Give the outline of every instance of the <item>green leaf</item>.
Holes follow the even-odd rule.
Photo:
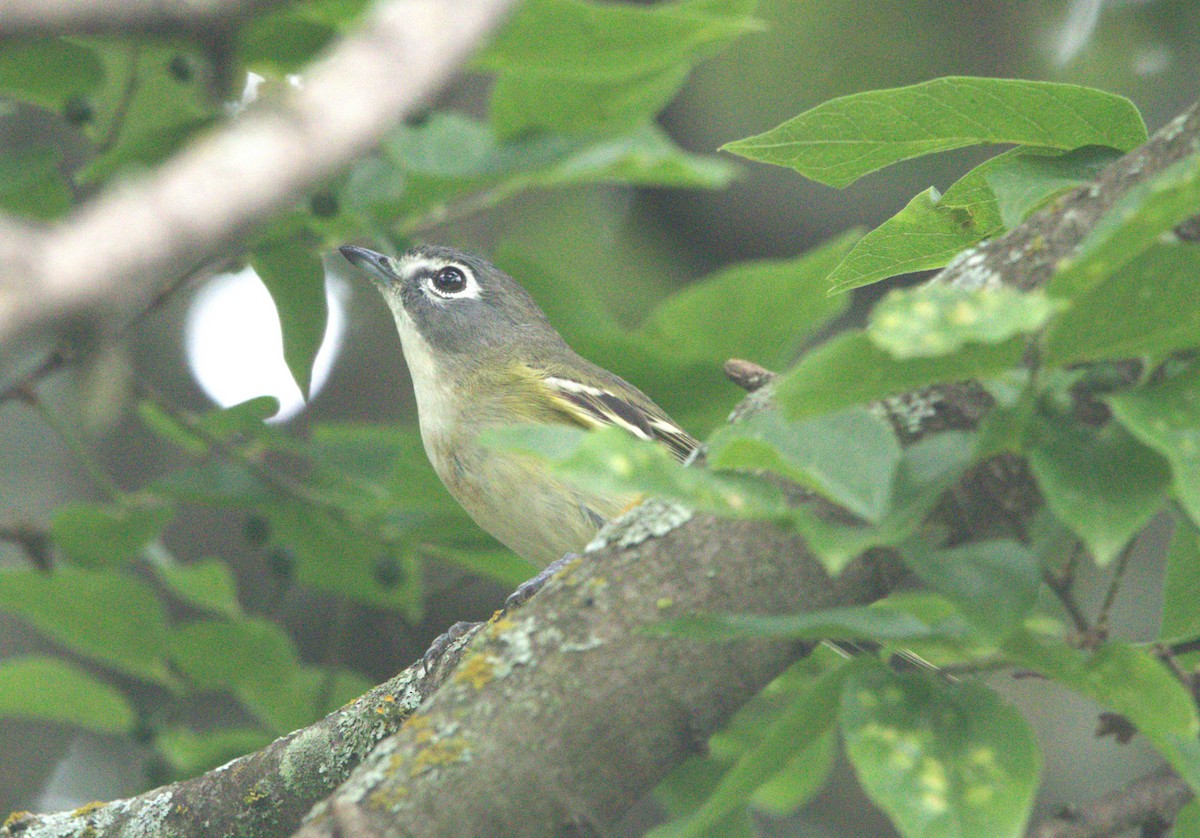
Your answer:
[[[1037,292],[1024,292],[1004,287],[968,289],[942,284],[926,284],[916,288],[891,290],[872,310],[867,335],[875,345],[900,360],[948,355],[968,344],[1000,344],[1012,337],[1038,330],[1061,305]]]
[[[240,61],[250,69],[272,76],[280,76],[298,71],[330,43],[337,33],[333,27],[306,14],[302,8],[283,8],[259,16],[237,30],[237,51]]]
[[[1060,420],[1044,418],[1034,425],[1033,444],[1028,453],[1030,465],[1050,510],[1086,543],[1097,563],[1103,565],[1114,559],[1130,540],[1160,509],[1165,496],[1169,474],[1165,461],[1154,452],[1140,444],[1120,427],[1113,425],[1088,430],[1072,427]]]
[[[159,683],[170,682],[164,662],[167,626],[161,605],[147,586],[127,573],[64,568],[51,574],[25,570],[0,571],[0,608],[22,619],[64,647],[131,675]]]
[[[51,537],[73,563],[89,568],[116,567],[134,560],[148,544],[157,539],[173,517],[174,509],[155,496],[134,496],[117,503],[103,504],[74,501],[62,505],[55,510],[50,527]]]
[[[461,200],[472,209],[493,206],[514,195],[533,189],[550,189],[589,183],[621,183],[689,188],[720,188],[732,179],[735,168],[718,158],[687,153],[678,147],[662,129],[652,124],[639,124],[626,133],[611,137],[547,134],[502,140],[491,126],[458,113],[437,112],[420,126],[403,126],[392,133],[384,143],[381,156],[369,158],[353,169],[342,194],[342,203],[405,231],[445,212],[452,201]]]
[[[929,838],[940,836],[1021,836],[1029,817],[1041,767],[1033,733],[1019,713],[987,688],[972,683],[947,684],[921,674],[898,674],[879,666],[858,669],[842,690],[841,723],[847,754],[867,795],[887,813],[902,835]]]
[[[1162,621],[1158,639],[1166,644],[1193,639],[1200,635],[1200,610],[1195,606],[1200,600],[1200,533],[1194,524],[1183,517],[1175,521],[1175,529],[1166,560],[1166,572],[1163,594]]]
[[[160,580],[175,596],[196,607],[230,617],[240,616],[241,610],[237,597],[236,581],[228,565],[220,559],[211,557],[185,564],[156,564],[154,568]]]
[[[669,101],[686,78],[692,64],[754,27],[744,2],[665,3],[647,7],[582,2],[578,0],[536,0],[522,5],[478,59],[479,66],[499,73],[491,99],[491,121],[507,137],[540,129],[570,133],[622,130],[645,120]]]
[[[1003,649],[1014,662],[1037,672],[1127,718],[1193,789],[1200,789],[1200,722],[1192,697],[1167,668],[1148,651],[1124,644],[1109,642],[1090,653],[1071,648],[1056,640],[1045,640],[1027,631],[1018,631],[1006,638]]]
[[[864,236],[828,278],[829,294],[836,294],[905,273],[944,267],[958,254],[982,240],[1014,226],[1056,194],[1094,178],[1118,153],[1108,148],[1091,146],[1063,153],[1048,149],[1021,147],[996,156],[979,165],[955,182],[942,196],[933,188],[914,197],[904,209]]]
[[[1013,143],[1068,150],[1087,145],[1104,145],[1126,151],[1146,141],[1146,129],[1136,109],[1127,99],[1097,90],[1064,84],[1004,79],[948,77],[906,87],[860,93],[828,101],[762,134],[726,144],[722,149],[761,162],[787,166],[814,180],[841,188],[869,173],[905,159],[978,144]]]
[[[1200,299],[1196,292],[1196,277],[1200,270],[1200,254],[1193,245],[1154,245],[1115,272],[1111,277],[1073,299],[1069,308],[1057,317],[1044,338],[1042,359],[1046,364],[1063,366],[1088,361],[1146,356],[1157,359],[1175,351],[1200,344]]]
[[[719,429],[710,440],[710,467],[721,469],[767,469],[812,489],[868,521],[879,522],[887,511],[892,494],[892,485],[901,457],[900,445],[886,420],[872,414],[864,408],[852,408],[798,423],[788,423],[779,411],[762,411],[742,422]],[[851,447],[846,440],[855,440]]]
[[[18,716],[69,724],[102,733],[126,733],[133,727],[134,711],[120,692],[71,664],[55,658],[30,656],[0,660],[0,716]]]
[[[1009,541],[992,541],[976,543],[948,550],[904,550],[904,562],[923,582],[952,600],[974,626],[990,637],[1001,638],[1022,622],[1035,603],[1041,583],[1041,566],[1036,556],[1018,543]]]
[[[73,40],[56,38],[40,38],[20,41],[8,40],[0,48],[0,93],[52,109],[62,108],[69,99],[89,95],[100,86],[105,76],[105,67],[93,49]]]
[[[46,146],[16,150],[6,150],[0,153],[0,209],[38,220],[49,220],[63,215],[71,207],[72,195],[60,170],[61,153],[57,150]]]
[[[781,712],[766,729],[757,745],[745,751],[724,775],[704,804],[688,817],[651,833],[651,835],[676,837],[708,835],[727,816],[746,804],[753,794],[774,777],[786,770],[791,762],[808,748],[818,743],[835,722],[842,684],[854,666],[842,666],[832,670],[793,697],[788,707]]]
[[[197,776],[211,769],[224,764],[237,757],[257,751],[271,742],[274,736],[271,732],[258,728],[223,728],[199,733],[177,725],[161,730],[154,739],[155,748],[171,767],[175,776],[181,779]]]
[[[1177,836],[1200,835],[1200,800],[1193,799],[1179,811],[1172,826],[1172,833]]]
[[[278,313],[283,337],[283,356],[304,398],[308,398],[313,363],[323,340],[328,316],[323,265],[318,251],[319,241],[312,234],[300,229],[277,236],[269,236],[252,250],[250,264],[270,293]]]
[[[822,789],[829,777],[838,751],[837,738],[830,730],[799,751],[776,774],[758,787],[750,798],[753,806],[777,817],[781,817],[792,814],[806,804]]]
[[[226,690],[234,694],[248,710],[278,733],[309,721],[316,711],[314,700],[321,687],[323,673],[302,668],[292,641],[277,624],[257,618],[244,618],[235,620],[212,620],[193,623],[176,629],[172,635],[170,652],[172,663],[201,690]]]
[[[1200,153],[1193,153],[1129,190],[1093,225],[1070,258],[1061,261],[1046,287],[1048,294],[1061,297],[1076,297],[1110,276],[1158,241],[1159,237],[1196,212],[1200,204]]]
[[[642,338],[668,348],[672,353],[722,362],[734,356],[769,365],[791,356],[791,350],[828,320],[842,313],[849,301],[834,299],[825,294],[821,279],[844,257],[858,235],[851,232],[793,260],[767,260],[743,263],[708,276],[671,295],[649,314],[639,331]]]
[[[1118,421],[1141,442],[1165,457],[1170,466],[1173,490],[1193,522],[1200,522],[1200,365],[1187,370],[1152,386],[1109,397],[1108,401]]]
[[[197,456],[207,453],[209,446],[203,438],[187,428],[177,419],[156,403],[146,398],[138,402],[137,409],[138,416],[146,426],[159,437],[178,446],[188,453]]]
[[[125,41],[89,42],[105,65],[105,85],[95,94],[95,117],[87,126],[87,133],[97,146],[98,154],[74,175],[80,185],[94,185],[105,181],[123,169],[156,164],[166,159],[197,133],[218,120],[220,111],[203,84],[180,80],[169,68],[183,53],[179,44],[168,45],[142,40],[135,45]],[[204,59],[194,51],[191,56],[196,62]]]
[[[937,383],[989,378],[1019,364],[1025,343],[1019,338],[995,345],[967,345],[954,354],[940,357],[899,360],[873,344],[865,331],[850,331],[837,336],[806,354],[795,367],[779,379],[776,392],[780,406],[790,419],[800,419],[922,388]]]
[[[845,260],[828,276],[829,294],[836,294],[873,283],[892,276],[945,266],[956,254],[978,242],[997,228],[981,227],[967,210],[943,204],[943,197],[936,188],[932,187],[916,196],[898,213],[862,238]]]
[[[1062,154],[1049,153],[1044,149],[1019,149],[1001,156],[1007,158],[1004,165],[993,167],[981,173],[997,204],[1004,229],[1012,229],[1055,196],[1095,179],[1105,167],[1120,157],[1121,153],[1113,148],[1093,145],[1075,149]]]

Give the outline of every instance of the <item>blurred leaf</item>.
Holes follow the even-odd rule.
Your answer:
[[[240,60],[249,69],[270,76],[278,76],[298,71],[328,45],[337,33],[333,27],[318,19],[314,19],[295,3],[283,8],[270,11],[257,17],[237,30],[237,53]]]
[[[854,558],[869,548],[900,544],[912,536],[947,489],[958,480],[972,460],[974,441],[972,435],[955,432],[943,432],[928,437],[905,449],[894,481],[889,513],[877,526],[867,527],[838,524],[824,520],[802,506],[792,509],[790,523],[805,539],[808,545],[830,573],[839,573]]]
[[[189,454],[196,455],[207,453],[208,445],[202,438],[182,425],[178,420],[150,399],[142,399],[137,406],[138,416],[146,426],[159,437],[180,447]]]
[[[988,78],[948,77],[900,88],[864,92],[827,101],[765,133],[723,145],[722,149],[761,162],[787,166],[816,181],[836,187],[845,187],[864,175],[905,159],[978,144],[1014,143],[1051,148],[1068,149],[1098,144],[1127,151],[1147,140],[1145,127],[1134,105],[1125,98],[1094,89],[1056,83]]]
[[[1158,639],[1166,644],[1194,639],[1200,635],[1200,610],[1196,607],[1200,599],[1200,531],[1187,519],[1180,517],[1175,522],[1175,529],[1166,560],[1166,573],[1163,592],[1162,619]]]
[[[1160,358],[1176,350],[1200,345],[1200,296],[1197,292],[1196,276],[1200,274],[1200,254],[1192,245],[1152,245],[1142,254],[1115,271],[1111,277],[1073,299],[1070,308],[1056,318],[1043,341],[1043,362],[1052,365],[1066,365],[1087,361],[1145,356]]]
[[[1163,758],[1195,789],[1200,788],[1200,726],[1195,705],[1188,691],[1160,661],[1147,651],[1124,644],[1108,642],[1091,653],[1073,649],[1056,640],[1045,640],[1027,631],[1017,631],[1005,640],[1004,651],[1015,663],[1033,670],[1125,717],[1151,742]]]
[[[1003,165],[987,170],[982,175],[994,196],[1005,229],[1012,229],[1055,196],[1095,179],[1104,168],[1122,155],[1116,149],[1099,145],[1093,145],[1074,149],[1063,154],[1047,153],[1045,149],[1017,149]]]
[[[974,626],[990,637],[1001,638],[1020,625],[1035,603],[1042,580],[1041,567],[1036,556],[1020,544],[1010,541],[990,541],[971,544],[947,550],[910,549],[903,552],[905,564],[925,583],[951,600]]]
[[[182,779],[196,776],[224,764],[237,757],[254,752],[264,747],[272,741],[274,734],[260,728],[244,728],[234,727],[198,732],[179,726],[173,726],[159,731],[154,740],[155,747],[171,767],[175,777]]]
[[[150,166],[165,160],[197,133],[217,120],[220,112],[202,85],[193,80],[182,80],[169,69],[181,54],[179,45],[156,44],[144,39],[134,44],[118,41],[90,42],[105,65],[105,84],[95,97],[95,117],[87,126],[87,132],[96,145],[98,154],[75,174],[76,182],[85,185],[95,185],[107,180],[120,170],[135,166]]]
[[[1200,835],[1200,800],[1193,799],[1178,812],[1172,825],[1172,833],[1177,836]]]
[[[71,98],[88,95],[97,89],[105,79],[105,68],[95,51],[84,44],[70,39],[52,38],[36,38],[23,40],[7,40],[0,47],[0,93],[13,98],[31,102],[53,110],[61,109]]]
[[[1193,522],[1200,522],[1200,366],[1195,366],[1159,383],[1133,391],[1112,396],[1107,399],[1118,421],[1141,442],[1163,456],[1170,465],[1173,487],[1176,495]]]
[[[575,484],[601,494],[642,494],[680,503],[691,508],[729,517],[777,520],[786,519],[787,511],[782,494],[777,487],[748,475],[719,474],[703,468],[688,468],[680,464],[665,446],[640,440],[622,429],[613,427],[590,431],[563,426],[519,425],[488,430],[479,437],[481,443],[492,447],[528,452],[547,460],[554,470]]]
[[[927,284],[911,289],[893,289],[872,310],[867,335],[875,345],[899,360],[949,355],[966,344],[1000,344],[1012,337],[1038,330],[1061,305],[1036,292],[1024,292],[1005,287],[968,289],[942,284]]]
[[[17,716],[70,724],[101,733],[126,733],[133,727],[134,711],[120,692],[66,661],[47,657],[28,656],[0,660],[0,716]]]
[[[1040,773],[1040,759],[1032,731],[1020,714],[989,689],[969,682],[949,685],[922,674],[896,674],[881,666],[858,668],[842,690],[841,725],[848,756],[868,796],[885,811],[903,836],[938,836],[1021,836],[1029,816]]]
[[[1196,152],[1173,164],[1128,191],[1093,225],[1070,258],[1059,262],[1045,290],[1052,296],[1077,297],[1107,278],[1158,241],[1159,237],[1196,212],[1200,204],[1200,152]]]
[[[147,586],[127,573],[107,570],[97,571],[63,567],[51,574],[25,570],[0,571],[0,608],[20,618],[65,647],[121,671],[149,681],[168,683],[170,679],[164,663],[167,627],[161,605]]]
[[[229,690],[246,708],[276,732],[284,732],[309,721],[317,713],[314,701],[325,673],[302,668],[291,640],[277,624],[259,618],[245,618],[234,620],[211,620],[192,623],[173,630],[170,652],[172,663],[201,690]]]
[[[1165,461],[1154,452],[1140,444],[1120,427],[1112,425],[1086,430],[1073,427],[1058,419],[1044,418],[1035,424],[1032,445],[1028,453],[1030,466],[1050,509],[1084,541],[1098,564],[1103,565],[1115,558],[1131,539],[1160,509],[1164,500],[1169,474]]]
[[[853,666],[835,668],[792,699],[790,705],[776,716],[763,732],[758,744],[744,752],[724,775],[704,804],[688,817],[653,830],[650,834],[659,838],[707,835],[729,815],[744,805],[759,788],[786,769],[791,762],[806,749],[818,743],[835,722],[843,682]]]
[[[647,7],[582,2],[578,0],[536,0],[523,4],[477,60],[478,66],[498,73],[491,100],[492,123],[506,136],[542,129],[573,133],[622,130],[645,120],[668,102],[685,79],[692,64],[756,26],[747,15],[752,5],[741,0],[665,3]]]
[[[342,203],[405,230],[452,210],[452,201],[460,200],[472,210],[495,205],[513,195],[532,189],[550,189],[590,183],[625,183],[686,188],[719,188],[729,183],[735,170],[725,160],[684,152],[655,124],[642,124],[619,136],[605,137],[548,134],[501,140],[491,126],[459,113],[437,112],[420,126],[402,126],[386,139],[380,157],[369,158],[355,166],[344,189]]]
[[[172,629],[170,644],[170,655],[173,665],[199,688],[204,690],[233,689],[256,680],[264,680],[278,684],[285,683],[300,666],[292,641],[277,624],[261,618],[247,617],[241,619],[201,620]]]
[[[821,281],[852,245],[858,235],[852,231],[795,259],[745,262],[706,277],[671,295],[651,312],[639,329],[640,337],[668,348],[671,352],[723,362],[734,356],[765,364],[773,364],[791,356],[792,349],[830,319],[842,313],[849,301],[828,297]]]
[[[809,802],[823,787],[828,779],[838,752],[837,738],[832,731],[828,731],[799,751],[772,777],[758,787],[750,798],[754,807],[768,812],[779,818],[793,813]]]
[[[191,605],[229,617],[238,617],[242,613],[237,596],[236,581],[228,565],[220,559],[211,557],[185,564],[155,564],[154,569],[158,577],[173,594]]]
[[[893,479],[901,457],[900,445],[886,420],[869,413],[865,408],[852,408],[796,423],[788,423],[778,410],[761,411],[742,422],[719,429],[710,441],[709,466],[720,469],[767,469],[814,490],[868,521],[878,523],[887,511],[892,494]]]
[[[776,392],[780,406],[790,419],[800,419],[922,388],[937,383],[989,378],[1020,363],[1024,347],[1024,340],[1014,339],[1000,344],[968,345],[951,355],[929,358],[899,360],[874,345],[864,331],[850,331],[837,336],[806,354],[796,366],[779,378]]]
[[[325,334],[327,315],[324,269],[318,249],[320,242],[311,233],[298,229],[267,236],[254,247],[250,256],[251,266],[270,293],[279,317],[283,339],[283,355],[303,397],[308,399],[311,382],[312,366]]]
[[[72,195],[59,168],[61,161],[61,153],[49,146],[23,149],[0,151],[0,209],[37,220],[48,220],[64,215],[71,205]]]
[[[65,503],[56,508],[51,521],[50,532],[53,539],[73,563],[90,568],[115,567],[131,562],[151,542],[158,538],[174,515],[174,509],[154,495],[130,496],[117,503],[103,504],[75,501]]]
[[[255,439],[271,431],[265,424],[265,420],[275,415],[279,409],[279,400],[272,396],[258,396],[225,408],[215,408],[198,417],[199,426],[207,433],[226,440],[242,437]]]

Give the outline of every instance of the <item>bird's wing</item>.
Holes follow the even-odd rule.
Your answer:
[[[619,426],[640,439],[663,442],[680,461],[686,461],[699,446],[699,442],[682,429],[661,410],[651,403],[636,403],[604,388],[556,376],[545,376],[542,381],[550,388],[553,397],[560,407],[583,425],[588,427]]]

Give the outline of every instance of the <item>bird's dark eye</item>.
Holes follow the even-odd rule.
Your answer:
[[[466,287],[467,281],[465,274],[461,269],[451,266],[446,266],[437,271],[432,280],[434,289],[443,294],[455,294],[460,292]]]

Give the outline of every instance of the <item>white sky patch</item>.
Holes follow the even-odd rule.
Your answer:
[[[282,337],[279,319],[269,293],[252,269],[248,267],[237,273],[218,275],[202,287],[192,300],[185,326],[185,348],[192,374],[206,394],[219,405],[227,407],[258,396],[269,395],[279,399],[280,411],[268,421],[275,423],[289,420],[303,409],[305,402],[283,358]],[[329,314],[324,337],[313,366],[311,394],[315,396],[324,385],[341,346],[345,324],[345,300],[348,290],[344,280],[327,274],[325,288]]]

